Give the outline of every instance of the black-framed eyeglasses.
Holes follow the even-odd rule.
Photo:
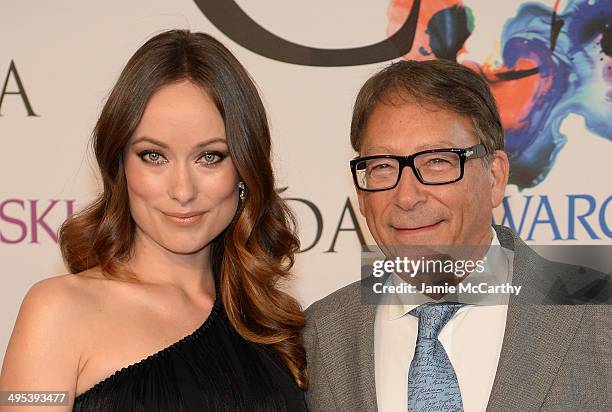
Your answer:
[[[355,184],[360,190],[369,191],[380,191],[393,189],[398,184],[404,167],[409,166],[420,183],[427,185],[443,185],[458,181],[463,178],[465,161],[470,159],[481,158],[487,155],[487,150],[483,144],[479,144],[466,148],[446,148],[421,151],[408,156],[386,155],[378,155],[357,157],[349,162]]]

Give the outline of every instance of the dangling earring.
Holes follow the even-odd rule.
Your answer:
[[[242,181],[238,183],[239,195],[240,200],[243,201],[245,200],[246,196],[246,189],[244,183]]]

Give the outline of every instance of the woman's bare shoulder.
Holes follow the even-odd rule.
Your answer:
[[[74,344],[78,344],[79,336],[71,332],[84,330],[80,327],[91,321],[97,312],[109,280],[102,275],[99,270],[94,268],[77,274],[66,274],[42,279],[30,287],[23,299],[16,322],[13,334],[25,333],[31,338],[37,337],[52,336],[56,333],[60,333],[73,339]]]
[[[87,325],[93,321],[101,298],[106,280],[92,269],[86,273],[55,276],[38,281],[27,292],[22,302],[5,355],[1,386],[22,386],[28,389],[33,382],[54,386],[61,383],[63,388],[75,382],[82,350],[87,339]]]
[[[102,296],[107,284],[112,281],[104,277],[98,269],[94,268],[77,274],[64,274],[43,279],[35,283],[29,290],[24,298],[22,305],[22,310],[39,311],[42,307],[46,310],[53,310],[57,315],[68,316],[66,319],[76,320],[85,316],[95,309],[96,304]]]

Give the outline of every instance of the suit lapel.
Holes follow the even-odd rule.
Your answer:
[[[487,411],[513,410],[539,410],[551,385],[571,342],[581,318],[584,308],[579,306],[529,305],[509,305],[504,338],[497,370],[488,404]]]
[[[523,286],[520,295],[511,297],[509,304],[503,341],[497,371],[486,411],[513,410],[539,410],[543,403],[580,322],[584,310],[584,306],[568,305],[554,305],[548,300],[542,287],[538,282],[537,276],[533,276],[534,268],[541,267],[542,260],[517,237],[505,228],[496,227],[501,245],[515,251],[514,262],[513,284]],[[533,302],[543,302],[537,305]]]

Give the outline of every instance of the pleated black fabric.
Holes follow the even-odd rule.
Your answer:
[[[121,369],[78,396],[75,400],[73,411],[237,411],[306,411],[303,393],[296,385],[288,370],[271,349],[244,340],[235,330],[229,322],[218,292],[210,316],[195,332],[139,362]]]

